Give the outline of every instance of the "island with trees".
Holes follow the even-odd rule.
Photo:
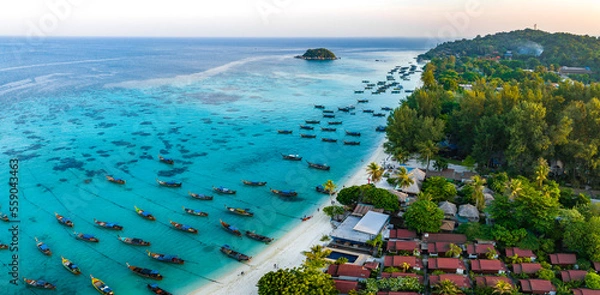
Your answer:
[[[334,60],[339,59],[333,52],[325,48],[319,48],[315,49],[309,49],[302,55],[295,56],[295,58],[307,60]]]

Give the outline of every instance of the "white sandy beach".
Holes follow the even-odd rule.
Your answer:
[[[239,294],[240,295],[253,295],[258,294],[258,290],[256,286],[257,282],[265,273],[275,270],[274,265],[276,264],[278,268],[288,268],[300,266],[305,258],[301,252],[308,250],[311,246],[322,243],[320,240],[323,235],[327,235],[331,232],[330,218],[321,212],[314,212],[314,217],[306,222],[299,222],[300,224],[284,236],[276,241],[258,255],[252,259],[250,265],[241,265],[236,269],[231,271],[230,274],[220,278],[218,283],[211,283],[201,288],[190,293],[196,295],[204,294],[219,295]],[[388,156],[385,154],[382,141],[379,146],[368,160],[363,161],[361,167],[356,170],[354,174],[340,182],[345,186],[349,186],[367,184],[366,167],[372,161],[381,164]],[[329,199],[326,199],[320,208],[330,205]],[[338,184],[338,189],[342,188],[342,185]],[[244,275],[240,275],[243,270]]]

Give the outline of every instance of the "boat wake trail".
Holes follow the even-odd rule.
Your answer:
[[[92,59],[75,61],[59,62],[49,63],[20,66],[4,68],[0,68],[0,72],[4,72],[9,71],[25,69],[30,68],[44,67],[62,65],[70,65],[74,64],[91,63],[103,62],[108,61],[114,61],[123,59],[121,58],[111,58],[109,59]]]

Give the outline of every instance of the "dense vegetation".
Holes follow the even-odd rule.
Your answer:
[[[337,59],[336,55],[332,52],[329,50],[325,48],[319,48],[315,49],[308,49],[301,57],[300,55],[299,58],[312,60],[332,60]]]
[[[418,57],[422,59],[430,59],[443,56],[488,56],[492,57],[503,56],[509,50],[512,54],[512,59],[522,62],[528,68],[532,69],[539,65],[556,68],[560,66],[579,67],[589,67],[594,71],[592,75],[595,80],[600,80],[600,38],[588,36],[583,36],[564,33],[550,33],[538,30],[522,30],[495,34],[482,37],[478,36],[472,40],[464,39],[452,42],[446,42]]]
[[[344,205],[348,205],[352,206],[360,203],[373,204],[375,208],[381,208],[392,213],[399,209],[398,200],[396,196],[392,194],[386,189],[378,188],[371,184],[364,184],[366,185],[348,187],[341,190],[336,197],[337,201]]]
[[[598,186],[600,179],[600,83],[585,84],[563,79],[549,68],[539,65],[530,71],[524,70],[526,63],[521,60],[499,60],[462,55],[461,57],[451,56],[435,57],[428,63],[422,77],[424,87],[416,91],[388,118],[387,133],[389,140],[387,151],[401,159],[414,154],[420,155],[423,160],[434,158],[440,152],[444,155],[461,159],[468,157],[474,159],[480,172],[506,171],[512,175],[531,176],[539,158],[544,158],[551,166],[551,178],[563,183]],[[522,33],[543,34],[529,31],[514,32],[518,37]]]

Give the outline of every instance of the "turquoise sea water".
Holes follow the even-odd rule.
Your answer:
[[[386,119],[361,112],[367,108],[380,112],[381,106],[395,107],[407,93],[371,95],[353,93],[364,87],[361,80],[386,81],[387,72],[397,65],[417,64],[413,58],[424,50],[424,40],[406,39],[49,39],[41,43],[30,43],[26,40],[3,38],[0,43],[0,100],[4,106],[0,116],[0,192],[0,213],[9,211],[9,159],[19,158],[19,252],[0,251],[3,268],[0,278],[1,294],[39,294],[43,292],[9,284],[11,254],[19,254],[19,277],[44,278],[57,285],[56,294],[97,294],[90,284],[89,273],[102,279],[119,294],[149,294],[144,285],[153,281],[136,276],[125,267],[125,263],[159,270],[166,277],[158,285],[176,294],[185,294],[205,284],[218,283],[219,277],[239,264],[218,251],[224,243],[252,256],[269,246],[245,237],[239,238],[224,231],[219,224],[220,218],[239,228],[278,238],[299,224],[301,216],[313,214],[327,196],[315,192],[314,187],[330,179],[341,185],[385,136],[374,131],[376,126],[385,124]],[[343,59],[327,62],[309,62],[291,58],[309,47],[329,47]],[[328,125],[314,104],[321,104],[334,111],[337,121],[344,121],[335,132],[322,132],[319,127]],[[165,264],[146,257],[145,249],[167,254],[176,254],[187,261],[184,265]],[[331,171],[310,170],[305,162],[284,161],[280,154],[299,154],[306,160],[331,165]],[[77,278],[62,268],[59,256],[65,256],[79,265],[84,273]],[[133,247],[117,241],[117,235],[142,238],[152,243],[151,247]],[[224,210],[224,205],[252,209],[256,215],[250,218],[234,215]],[[95,235],[101,240],[97,245],[73,239],[72,230]],[[121,224],[125,230],[117,232],[96,227],[93,218]],[[199,230],[198,236],[171,229],[170,220],[190,225]],[[290,200],[278,197],[269,192],[269,188],[298,191],[299,196]],[[34,236],[46,242],[54,253],[51,257],[43,256],[35,247]],[[152,212],[158,221],[147,221],[134,214],[134,205]],[[75,225],[73,230],[56,223],[54,212],[70,217]],[[0,243],[10,243],[10,223],[0,223]],[[182,181],[182,188],[158,187],[156,179]],[[236,195],[219,195],[211,191],[212,186],[224,186],[238,191]],[[188,191],[214,195],[214,201],[193,200],[187,195]],[[209,212],[208,218],[184,214],[182,206]],[[412,89],[418,84],[418,72],[407,81],[396,79],[406,89]],[[312,131],[298,129],[308,119],[322,120]],[[121,186],[105,181],[105,174],[123,178],[128,182]],[[269,182],[265,187],[246,187],[241,179]],[[337,107],[356,105],[355,114],[339,112]],[[158,154],[175,159],[172,166],[157,161]],[[344,146],[341,140],[360,140],[360,146]],[[362,132],[361,138],[345,136],[345,130]],[[317,139],[300,138],[300,133],[317,134]],[[292,129],[292,135],[277,134],[277,129]],[[321,142],[322,137],[337,138],[337,143]],[[358,98],[368,98],[370,103],[358,104]]]

